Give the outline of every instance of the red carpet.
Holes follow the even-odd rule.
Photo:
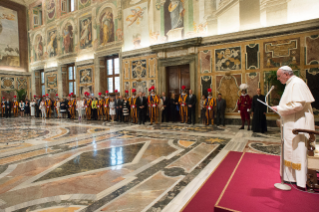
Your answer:
[[[275,188],[274,184],[280,182],[279,172],[280,160],[279,156],[275,156],[249,153],[245,153],[242,158],[238,166],[225,191],[221,196],[215,207],[215,212],[227,211],[262,212],[309,212],[319,212],[319,194],[311,194],[297,190],[293,187],[291,191],[282,191]]]
[[[243,153],[239,152],[229,152],[228,154],[200,189],[187,205],[182,212],[207,212],[214,211],[214,206],[217,200],[225,186],[240,158]]]

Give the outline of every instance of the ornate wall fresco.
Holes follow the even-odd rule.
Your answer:
[[[158,86],[157,81],[157,60],[156,55],[148,55],[142,57],[123,59],[122,65],[123,63],[124,67],[123,68],[124,72],[123,85],[122,90],[129,90],[129,94],[131,95],[131,89],[134,88],[138,91],[144,92],[148,95],[148,88],[154,85],[156,91]],[[126,76],[126,73],[130,74],[130,76]]]
[[[216,49],[215,52],[215,62],[216,60],[215,68],[216,66],[216,71],[221,71],[240,70],[241,68],[241,48],[239,47],[232,47],[234,48]]]
[[[74,42],[75,38],[74,29],[73,25],[69,22],[68,22],[63,26],[62,27],[62,34],[61,38],[62,48],[62,54],[66,54],[74,52]]]
[[[84,92],[89,92],[92,94],[94,91],[94,66],[92,65],[87,65],[83,66],[78,66],[77,69],[77,77],[78,93],[77,91],[78,96],[84,96]]]
[[[17,11],[16,11],[0,6],[0,66],[20,67],[20,58],[19,43],[18,20],[18,15]]]
[[[149,39],[148,18],[148,3],[147,2],[140,4],[123,10],[124,30],[124,48],[125,50],[136,49],[144,47],[149,46]]]
[[[265,42],[264,45],[264,68],[274,68],[279,67],[285,65],[295,66],[300,64],[300,40],[301,39],[298,38],[294,39],[290,39],[278,40],[270,42]]]
[[[319,35],[317,34],[318,35],[307,36],[305,40],[305,49],[306,59],[305,64],[308,65],[312,65],[319,64]]]
[[[47,37],[47,44],[46,48],[47,52],[46,53],[48,58],[57,56],[58,51],[57,36],[58,33],[56,29],[54,29],[49,31],[48,30]]]
[[[56,97],[57,92],[58,94],[57,79],[57,72],[55,71],[53,72],[51,72],[45,73],[45,85],[46,89],[45,92],[50,95],[50,97],[55,99]]]
[[[30,77],[28,76],[9,76],[1,75],[0,73],[0,84],[1,82],[0,91],[1,96],[0,98],[5,97],[5,99],[9,98],[11,102],[13,99],[16,94],[15,88],[16,89],[25,89],[27,93],[27,98],[30,99],[31,90],[30,89]]]
[[[211,73],[212,54],[213,53],[209,50],[204,50],[199,53],[200,67],[201,73]]]
[[[259,52],[259,44],[248,44],[250,45],[246,45],[246,51],[245,55],[246,65],[246,70],[257,69],[259,69],[260,60],[259,57],[260,53]]]
[[[1,77],[1,89],[13,89],[15,88],[14,84],[15,86],[15,81],[14,77]]]
[[[91,48],[92,46],[92,17],[88,16],[90,17],[81,18],[79,21],[80,39],[80,49],[82,49]]]
[[[104,9],[103,9],[101,13],[102,13],[98,21],[99,21],[100,25],[100,35],[99,33],[100,39],[100,44],[103,45],[114,41],[115,39],[115,29],[114,16],[112,8],[108,7]]]
[[[27,90],[28,88],[28,81],[27,83],[28,78],[26,77],[18,77],[17,80],[18,85],[17,83],[18,90],[23,89]]]

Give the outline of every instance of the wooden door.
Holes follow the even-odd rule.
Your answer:
[[[185,85],[187,90],[190,89],[190,76],[189,65],[181,65],[179,66],[171,66],[166,68],[166,78],[167,76],[166,83],[167,87],[166,90],[167,96],[171,96],[172,92],[176,94],[176,97],[178,97],[182,90],[181,89],[182,85]]]

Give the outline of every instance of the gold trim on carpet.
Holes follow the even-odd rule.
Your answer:
[[[291,167],[292,169],[300,171],[301,169],[301,164],[299,163],[293,163],[290,161],[284,160],[284,165],[287,167]]]
[[[186,208],[189,203],[199,191],[204,185],[207,181],[212,175],[224,160],[228,155],[230,151],[229,151],[215,168],[206,180],[202,184],[192,196],[183,207],[180,211],[181,212]]]
[[[222,192],[217,201],[215,205],[215,207],[217,207],[231,211],[235,211],[236,210],[226,208],[219,206],[218,205],[223,195],[227,188],[235,173],[245,154],[245,152],[243,152],[243,153],[234,170],[229,179]]]

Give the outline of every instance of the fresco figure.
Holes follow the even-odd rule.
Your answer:
[[[63,41],[64,53],[68,53],[73,52],[72,43],[73,45],[73,37],[72,26],[70,25],[66,25],[63,31]]]
[[[42,37],[43,36],[39,35],[36,40],[35,51],[35,61],[40,60],[41,60],[41,58],[43,55],[43,48]]]
[[[92,39],[91,22],[91,21],[89,18],[82,21],[81,22],[81,34],[80,45],[82,49],[83,49],[91,45]]]
[[[56,36],[56,31],[52,32],[51,32],[49,36],[49,41],[48,45],[47,50],[49,57],[53,57],[56,56],[56,51],[57,45],[56,38],[57,34]]]
[[[101,23],[102,28],[101,32],[102,30],[103,35],[101,36],[102,40],[101,42],[103,45],[107,43],[115,41],[114,40],[114,27],[113,16],[112,12],[109,11],[105,13],[102,19],[102,25]]]
[[[179,0],[171,0],[171,2],[168,9],[170,13],[171,23],[171,29],[174,29],[183,27],[183,20],[184,12],[183,3]]]

